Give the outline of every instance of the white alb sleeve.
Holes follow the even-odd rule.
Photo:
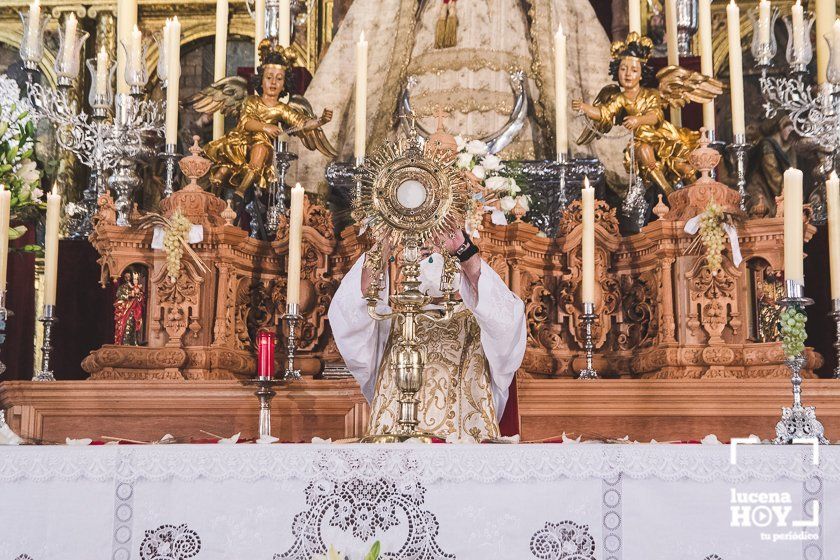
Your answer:
[[[466,307],[473,313],[481,330],[481,343],[490,368],[492,387],[497,416],[501,418],[509,393],[509,388],[515,373],[521,365],[526,347],[526,323],[523,302],[505,284],[499,276],[483,259],[476,293],[462,275],[460,293]]]

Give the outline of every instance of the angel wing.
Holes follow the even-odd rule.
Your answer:
[[[587,145],[599,136],[599,134],[604,134],[608,132],[612,126],[612,123],[607,123],[591,122],[590,125],[585,127],[577,141],[577,145]],[[617,84],[609,84],[601,89],[593,103],[594,106],[600,106],[610,102],[613,97],[621,92],[621,87]]]
[[[657,72],[656,77],[659,82],[659,91],[665,101],[672,106],[681,108],[689,102],[705,103],[712,100],[717,96],[723,93],[723,85],[720,81],[697,72],[678,66],[668,66]]]
[[[243,102],[248,95],[248,81],[240,76],[231,76],[221,79],[184,100],[182,104],[185,108],[190,107],[201,113],[211,114],[220,111],[225,115],[238,115]]]
[[[313,130],[299,131],[287,131],[300,137],[302,142],[307,149],[312,150],[317,150],[323,154],[333,159],[337,157],[338,153],[328,140],[320,127]],[[310,119],[317,118],[311,105],[307,99],[300,95],[291,95],[287,104],[294,109],[303,113]]]

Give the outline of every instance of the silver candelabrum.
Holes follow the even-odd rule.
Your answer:
[[[594,341],[593,340],[593,327],[596,317],[594,303],[590,302],[583,302],[583,313],[581,317],[584,329],[584,338],[585,366],[579,373],[578,379],[584,379],[591,380],[599,378],[598,374],[594,367],[593,362]]]
[[[299,312],[299,307],[297,303],[289,303],[286,307],[286,312],[282,318],[287,324],[288,330],[288,334],[286,340],[286,365],[282,380],[288,381],[300,379],[301,374],[299,369],[295,369],[295,357],[298,343],[297,332],[298,325],[302,319],[302,315]]]
[[[827,444],[828,442],[824,435],[824,428],[816,416],[815,406],[802,406],[802,383],[801,370],[805,363],[805,356],[801,354],[796,356],[786,356],[786,364],[791,372],[791,380],[793,392],[793,403],[791,407],[782,407],[782,416],[776,427],[776,437],[773,443],[780,444],[790,444],[800,439],[807,438],[816,438],[820,443]],[[813,300],[804,296],[803,285],[796,281],[786,279],[786,297],[779,300],[779,305],[788,308],[794,308],[804,313],[804,308],[813,304]]]
[[[36,371],[32,379],[34,381],[55,381],[55,377],[52,369],[51,360],[53,348],[52,343],[52,330],[53,326],[58,320],[55,313],[55,305],[44,305],[42,315],[38,320],[43,323],[43,341],[41,349],[42,362],[40,370]]]

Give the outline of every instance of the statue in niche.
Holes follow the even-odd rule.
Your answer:
[[[303,96],[290,95],[287,102],[281,99],[287,94],[288,73],[294,65],[296,56],[292,48],[285,48],[267,39],[260,44],[260,63],[254,82],[256,95],[248,95],[248,81],[238,76],[226,77],[187,99],[184,106],[193,107],[197,112],[211,114],[219,110],[225,115],[237,115],[239,123],[224,136],[207,144],[204,149],[206,155],[213,163],[210,179],[212,189],[219,193],[223,187],[229,187],[242,196],[249,187],[265,188],[270,182],[277,180],[273,159],[275,143],[291,136],[299,137],[308,150],[317,150],[331,159],[338,155],[320,128],[332,119],[332,111],[325,109],[320,118],[316,118],[311,106]]]
[[[129,267],[124,272],[118,286],[114,303],[114,313],[115,331],[114,344],[121,345],[139,346],[145,343],[143,332],[146,307],[146,291],[144,285],[145,279],[137,268]]]
[[[651,40],[632,31],[624,42],[613,42],[611,49],[610,73],[616,82],[602,88],[592,105],[577,99],[572,102],[572,109],[585,115],[592,123],[578,139],[577,144],[586,145],[615,126],[622,126],[633,133],[632,145],[625,149],[625,166],[628,171],[632,168],[648,185],[655,184],[667,195],[680,186],[694,181],[697,172],[689,163],[688,154],[698,146],[699,133],[690,129],[677,127],[665,119],[664,111],[667,106],[680,108],[690,101],[705,103],[722,93],[722,84],[717,80],[678,66],[669,66],[659,71],[655,77],[648,61],[653,45]],[[658,87],[648,87],[658,80]]]

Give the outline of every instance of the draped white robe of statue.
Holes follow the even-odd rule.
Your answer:
[[[440,106],[447,114],[446,131],[468,137],[479,137],[499,129],[509,115],[514,98],[507,73],[515,67],[524,71],[533,108],[520,134],[501,155],[504,159],[554,158],[553,135],[555,123],[554,34],[561,23],[567,38],[567,88],[569,102],[577,97],[591,103],[601,88],[612,80],[608,73],[610,43],[588,0],[531,0],[530,18],[519,0],[457,0],[458,28],[456,46],[443,49],[434,49],[434,34],[442,0],[425,0],[418,14],[418,0],[354,0],[317,70],[306,94],[313,106],[333,108],[334,120],[325,126],[325,133],[337,150],[341,161],[350,161],[353,153],[354,119],[355,44],[363,31],[369,43],[367,117],[367,147],[369,152],[395,135],[398,97],[409,75],[417,78],[417,86],[412,92],[412,106],[427,128],[434,129],[433,109]],[[570,146],[574,154],[598,156],[611,176],[624,175],[622,151],[627,141],[603,139],[584,147],[573,144],[584,126],[567,106]],[[308,190],[325,192],[324,168],[330,162],[321,153],[298,149],[297,178]]]
[[[489,368],[490,388],[493,403],[487,403],[495,413],[496,418],[490,419],[497,425],[507,401],[511,382],[523,359],[526,346],[526,325],[523,302],[511,292],[498,275],[486,262],[482,261],[476,294],[466,281],[460,282],[460,292],[464,307],[471,312],[480,329],[480,345]],[[333,336],[346,365],[359,384],[363,395],[370,404],[374,401],[380,365],[384,358],[392,321],[376,321],[369,316],[366,301],[361,294],[361,282],[364,256],[355,264],[342,281],[332,300],[328,314]],[[434,263],[430,265],[425,258],[421,264],[421,290],[434,294],[436,278],[439,283],[439,270],[442,260],[439,255],[433,255]],[[435,383],[436,379],[429,379],[429,366],[426,367],[424,383]],[[382,303],[380,311],[388,311],[387,307]],[[457,426],[450,431],[461,432]],[[383,290],[382,302],[387,298]]]

